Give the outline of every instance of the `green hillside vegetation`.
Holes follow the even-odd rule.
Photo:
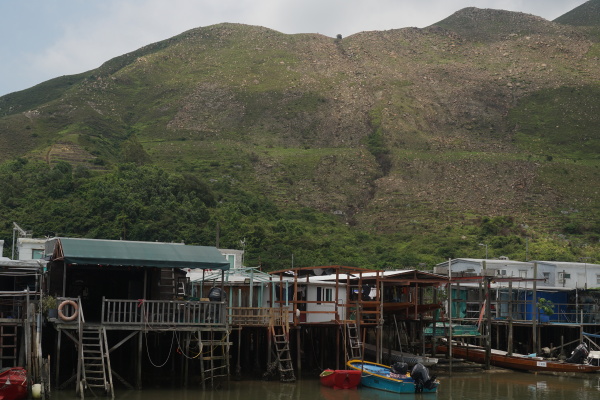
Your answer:
[[[598,253],[600,233],[596,187],[600,186],[598,83],[600,74],[598,46],[590,30],[551,22],[525,14],[467,8],[430,27],[364,32],[340,40],[315,34],[287,35],[265,28],[225,23],[196,29],[106,62],[100,68],[75,76],[59,78],[0,98],[0,181],[1,239],[12,242],[12,220],[39,236],[54,235],[115,239],[172,241],[235,248],[245,245],[247,265],[275,269],[296,266],[339,264],[377,268],[429,267],[450,257],[483,257],[481,242],[488,245],[490,257],[506,256],[516,259],[578,260]]]
[[[600,0],[590,0],[557,18],[553,21],[566,25],[583,26],[600,26],[600,19],[598,18],[600,15]]]

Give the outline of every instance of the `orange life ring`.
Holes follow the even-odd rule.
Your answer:
[[[58,315],[60,319],[67,322],[72,321],[76,319],[78,315],[78,306],[76,302],[72,300],[65,300],[59,305],[58,310]],[[69,316],[65,316],[63,312],[63,308],[67,305],[71,305],[74,309],[74,310],[73,314]]]

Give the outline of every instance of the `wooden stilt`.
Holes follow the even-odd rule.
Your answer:
[[[341,356],[340,355],[340,331],[339,326],[336,330],[336,369],[340,369],[339,365]]]
[[[301,327],[297,327],[296,332],[297,352],[297,365],[298,375],[301,376],[302,365],[301,361],[302,347]]]
[[[185,341],[184,350],[185,348],[184,364],[183,368],[184,372],[183,374],[184,376],[184,387],[188,387],[189,362],[190,348],[190,332],[187,332],[183,335],[185,335]]]
[[[61,345],[62,330],[58,329],[56,346],[56,350],[55,355],[56,353],[55,362],[55,385],[58,386],[59,384],[60,363]]]
[[[202,390],[206,389],[206,380],[204,364],[205,362],[204,352],[202,350],[199,359],[200,357],[200,368],[201,380]],[[201,351],[203,347],[202,342],[202,336],[199,336],[200,346]]]
[[[136,381],[136,389],[140,390],[142,387],[142,363],[143,341],[143,333],[141,330],[138,334],[137,362]]]

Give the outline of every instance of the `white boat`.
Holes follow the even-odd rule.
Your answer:
[[[592,365],[595,366],[600,366],[600,351],[590,351],[588,355],[586,360],[586,364]]]
[[[427,367],[430,367],[438,363],[438,358],[416,355],[410,353],[402,352],[395,350],[390,351],[383,347],[382,353],[384,359],[390,355],[391,359],[388,363],[392,364],[396,362],[406,362],[409,366],[413,366],[419,363]],[[366,344],[365,342],[364,347],[365,354],[374,359],[376,358],[376,345]]]

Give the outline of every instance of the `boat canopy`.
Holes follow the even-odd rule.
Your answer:
[[[192,268],[228,270],[230,266],[229,262],[219,251],[216,247],[186,245],[177,243],[145,242],[73,238],[51,238],[46,245],[46,254],[52,254],[52,261],[63,261],[68,264],[115,266],[125,266],[171,268]]]

